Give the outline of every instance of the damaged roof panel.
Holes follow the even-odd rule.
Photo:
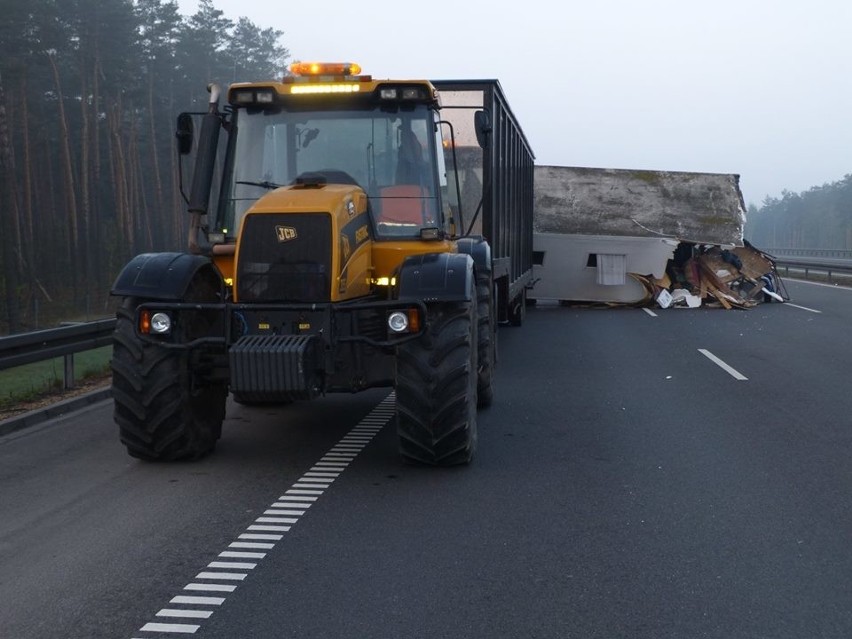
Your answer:
[[[548,233],[640,237],[668,237],[697,243],[742,246],[746,212],[737,174],[706,173],[549,166],[535,166],[535,231],[541,233]]]

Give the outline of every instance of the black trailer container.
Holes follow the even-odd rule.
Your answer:
[[[483,236],[491,246],[495,281],[498,296],[497,309],[499,319],[519,326],[523,321],[527,288],[532,284],[533,221],[534,201],[534,155],[520,125],[509,107],[499,82],[492,79],[476,80],[432,80],[440,94],[442,119],[450,123],[453,130],[455,160],[458,167],[461,214],[464,231]]]

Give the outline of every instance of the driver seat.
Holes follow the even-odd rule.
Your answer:
[[[382,188],[379,193],[381,205],[379,218],[381,222],[388,223],[424,225],[424,200],[428,195],[425,189],[419,185],[413,184],[401,184]]]

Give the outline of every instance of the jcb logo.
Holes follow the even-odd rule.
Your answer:
[[[356,230],[355,235],[355,241],[357,245],[364,241],[369,237],[369,232],[368,227],[365,225]]]
[[[275,229],[277,236],[278,242],[285,242],[293,240],[297,238],[297,233],[295,228],[284,226],[276,226]]]

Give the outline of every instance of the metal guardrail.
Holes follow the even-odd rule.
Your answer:
[[[766,253],[778,257],[785,257],[789,256],[793,257],[816,258],[830,258],[846,260],[852,260],[852,250],[844,249],[822,249],[800,248],[769,248],[765,249],[761,247],[761,250]]]
[[[0,337],[0,370],[4,370],[22,365],[59,357],[64,357],[64,388],[69,389],[74,387],[74,354],[111,344],[116,319],[104,319],[91,322],[87,322],[15,335]]]
[[[764,251],[775,258],[777,268],[782,271],[785,275],[789,276],[791,271],[798,272],[803,272],[806,280],[811,272],[825,274],[829,282],[836,275],[852,276],[852,251],[831,250],[819,251],[804,249],[777,249]],[[848,253],[851,257],[830,257],[832,255]],[[779,251],[802,251],[795,254],[784,254]]]

